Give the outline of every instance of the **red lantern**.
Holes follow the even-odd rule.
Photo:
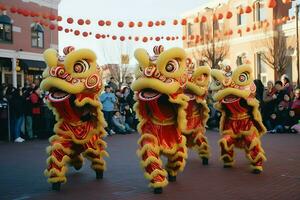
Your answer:
[[[109,38],[111,36],[108,34],[105,36]]]
[[[183,25],[183,26],[187,24],[187,20],[186,19],[182,19],[181,21],[181,25]]]
[[[121,36],[120,39],[120,41],[124,41],[125,40],[125,36]]]
[[[152,27],[153,26],[153,22],[151,21],[148,22],[148,27]]]
[[[242,30],[240,29],[239,28],[237,32],[240,34],[242,33]]]
[[[185,40],[187,38],[184,36],[182,36],[182,40]]]
[[[155,24],[156,26],[160,26],[160,21],[156,21]]]
[[[176,37],[177,41],[179,38],[177,35]]]
[[[197,17],[194,18],[194,23],[199,23],[199,18]]]
[[[77,23],[80,25],[83,25],[84,24],[84,20],[82,19],[78,19]]]
[[[268,8],[272,8],[272,9],[276,7],[277,5],[277,4],[276,0],[268,0],[267,4]]]
[[[31,17],[35,17],[36,15],[34,11],[30,11],[30,15]]]
[[[192,34],[190,37],[190,40],[194,40],[195,38],[194,34],[193,36]]]
[[[106,26],[110,26],[111,24],[111,20],[110,22],[109,20],[105,22]]]
[[[134,39],[135,41],[139,41],[139,37],[137,35]]]
[[[148,40],[148,38],[147,37],[143,37],[143,40],[142,41],[146,43]]]
[[[58,26],[57,29],[58,31],[62,31],[63,29],[63,27],[62,26]]]
[[[163,35],[161,38],[162,39],[164,39]]]
[[[117,38],[117,36],[113,35],[112,38],[114,40],[118,39]]]
[[[106,35],[104,34],[101,36],[104,40],[106,37]]]
[[[249,14],[250,12],[251,14],[252,10],[251,6],[247,6],[245,9],[245,12]]]
[[[174,40],[175,40],[175,37],[173,35],[171,39]]]
[[[73,29],[70,29],[70,32],[73,32]]]
[[[96,39],[100,39],[101,37],[101,35],[97,33],[96,36],[95,34]]]
[[[138,27],[142,27],[143,25],[144,24],[140,21],[139,23],[138,21]]]
[[[11,7],[10,10],[11,13],[16,13],[17,12],[17,8],[15,7]]]
[[[220,13],[218,15],[218,20],[222,20],[223,19],[223,15],[224,14]]]
[[[105,21],[103,20],[99,20],[98,23],[99,26],[104,26],[105,25]]]
[[[30,15],[30,12],[27,10],[23,10],[23,14],[22,12],[23,16],[25,16],[26,17]]]
[[[246,30],[246,32],[250,32],[251,31],[250,27],[247,27]]]
[[[150,37],[149,40],[152,41],[153,39],[153,37]]]
[[[155,39],[156,41],[160,41],[160,37],[156,37]]]
[[[130,28],[134,27],[135,23],[131,21],[131,23],[130,21],[128,25]]]
[[[128,36],[128,39],[131,40],[133,38],[130,36]]]
[[[74,18],[67,18],[67,23],[72,24],[74,20],[72,19]]]
[[[178,20],[174,19],[176,20],[173,20],[173,25],[178,25]]]
[[[69,29],[67,27],[65,30],[64,28],[65,33],[69,33]]]
[[[56,20],[56,16],[52,14],[50,16],[49,14],[49,19],[52,21]]]
[[[23,13],[23,9],[19,8],[18,7],[17,12],[18,14],[22,14]]]
[[[228,19],[232,19],[231,18],[233,15],[231,11],[228,11],[226,15],[227,20]]]
[[[62,21],[62,17],[61,16],[57,16],[57,21]]]
[[[6,11],[6,8],[4,4],[0,4],[0,10],[4,11],[5,9]]]
[[[118,27],[121,28],[124,26],[124,23],[121,21],[118,22]]]
[[[49,16],[45,13],[41,15],[43,16],[42,17],[45,19],[49,18],[47,17]]]
[[[81,34],[85,37],[87,37],[89,35],[88,32],[84,32]]]
[[[168,41],[171,39],[170,36],[167,36],[166,39]]]
[[[233,30],[229,30],[228,34],[231,35],[233,34]]]
[[[49,27],[50,30],[54,30],[55,29],[55,25],[54,24],[50,24]]]
[[[256,28],[256,24],[253,25],[253,29],[255,32]]]
[[[80,33],[80,31],[79,30],[75,30],[74,33],[77,37]]]
[[[201,19],[201,23],[205,23],[207,20],[206,16],[202,16]]]
[[[90,25],[91,21],[88,19],[86,21],[85,19],[85,24]]]
[[[165,20],[162,20],[161,23],[162,26],[166,25],[166,24]]]

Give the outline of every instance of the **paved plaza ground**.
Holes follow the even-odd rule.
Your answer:
[[[163,194],[159,195],[153,194],[151,189],[147,187],[148,183],[143,176],[136,153],[138,134],[126,135],[115,135],[106,139],[110,156],[107,160],[108,168],[103,180],[97,181],[94,172],[88,167],[90,162],[86,161],[84,166],[80,171],[76,171],[71,167],[68,173],[68,182],[63,185],[60,192],[53,192],[42,173],[46,165],[46,156],[45,149],[48,145],[48,141],[44,140],[27,141],[21,144],[9,143],[0,143],[0,200],[13,199],[17,200],[30,199],[53,199],[57,200],[62,199],[82,199],[86,200],[93,199],[101,200],[112,199],[138,200],[159,199],[181,200],[204,199],[248,199],[266,199],[270,200],[281,199],[287,200],[300,199],[300,135],[284,134],[265,135],[262,142],[268,160],[265,164],[265,171],[259,175],[250,174],[249,164],[241,150],[237,151],[235,168],[225,170],[219,160],[219,149],[217,145],[219,134],[214,131],[208,131],[207,135],[212,149],[212,157],[208,166],[202,166],[195,152],[190,151],[185,171],[178,176],[176,183],[170,183],[164,190]]]

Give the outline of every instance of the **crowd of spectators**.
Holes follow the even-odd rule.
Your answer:
[[[137,121],[135,113],[133,110],[133,106],[135,102],[134,99],[134,93],[131,89],[129,84],[120,88],[115,79],[111,77],[109,82],[105,87],[104,92],[100,96],[100,100],[103,106],[104,117],[107,123],[106,132],[107,130],[108,135],[119,134],[128,134],[136,132]]]

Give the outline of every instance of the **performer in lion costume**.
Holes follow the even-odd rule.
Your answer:
[[[206,66],[200,66],[196,68],[194,64],[190,58],[188,58],[187,63],[189,78],[185,88],[184,93],[189,97],[188,106],[186,110],[187,126],[183,132],[187,139],[187,146],[196,150],[199,156],[202,160],[202,165],[207,165],[210,154],[207,139],[204,134],[206,130],[205,128],[209,115],[209,109],[207,105],[206,99],[207,95],[210,76],[210,67]]]
[[[88,49],[83,49],[75,50],[74,47],[65,47],[64,52],[65,56],[58,56],[57,50],[49,49],[44,52],[44,57],[47,67],[43,74],[43,79],[41,83],[41,89],[48,93],[46,99],[49,107],[55,115],[57,122],[54,127],[55,135],[49,139],[50,145],[47,149],[49,156],[47,160],[48,166],[44,173],[48,178],[48,182],[52,183],[52,190],[60,190],[60,184],[66,182],[67,163],[77,170],[81,169],[83,162],[83,156],[87,158],[92,162],[91,167],[96,173],[96,179],[102,178],[106,165],[103,156],[107,156],[106,148],[106,144],[102,139],[105,134],[104,127],[106,124],[101,111],[102,107],[98,99],[99,94],[102,89],[102,72],[96,61],[96,56],[94,52]]]
[[[155,46],[154,51],[155,55],[150,57],[146,50],[142,49],[136,49],[135,56],[139,65],[139,69],[136,75],[136,80],[132,83],[132,88],[136,93],[136,99],[135,110],[139,119],[138,131],[141,135],[138,142],[139,146],[138,155],[141,160],[141,165],[145,171],[145,177],[150,180],[149,186],[154,188],[154,193],[161,193],[163,188],[170,182],[175,181],[178,173],[184,169],[187,156],[186,139],[181,133],[186,127],[186,117],[185,110],[188,104],[188,97],[182,92],[187,82],[186,57],[185,51],[180,48],[172,48],[164,51],[162,46]],[[166,156],[168,160],[164,170],[162,161],[160,157],[162,155]]]
[[[253,81],[253,77],[252,68],[248,65],[241,66],[238,66],[233,72],[230,66],[225,67],[224,71],[218,70],[211,70],[212,81],[210,87],[214,94],[213,98],[218,102],[213,106],[222,113],[220,124],[220,132],[223,136],[219,142],[221,149],[221,159],[223,160],[225,168],[232,167],[234,163],[234,147],[241,148],[245,150],[247,157],[250,161],[253,173],[260,173],[263,169],[263,162],[266,160],[265,153],[261,145],[260,137],[266,132],[259,110],[259,102],[255,97],[256,87]]]

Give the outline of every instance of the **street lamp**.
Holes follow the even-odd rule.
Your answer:
[[[216,67],[215,66],[215,32],[214,27],[215,29],[214,24],[215,26],[214,17],[214,16],[216,12],[217,8],[221,7],[222,4],[220,2],[216,7],[210,8],[211,7],[207,7],[204,9],[208,12],[211,11],[212,13],[212,51],[213,49],[212,56],[212,68]]]

